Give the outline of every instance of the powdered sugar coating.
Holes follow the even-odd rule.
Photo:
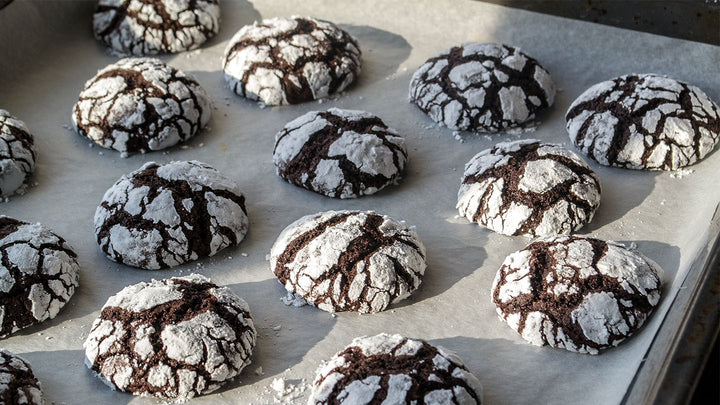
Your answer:
[[[482,403],[482,388],[480,382],[465,366],[463,362],[456,354],[441,347],[436,347],[423,340],[382,333],[375,336],[358,338],[317,370],[308,405],[341,404],[415,404],[438,405],[452,404],[463,405],[474,405]]]
[[[578,155],[559,145],[542,143],[538,140],[529,139],[497,144],[492,148],[480,152],[467,163],[458,195],[457,207],[461,216],[501,234],[512,235],[541,236],[559,234],[566,234],[579,229],[591,220],[600,202],[601,187],[598,177]]]
[[[242,27],[233,37],[226,48],[223,68],[228,85],[237,94],[252,100],[259,100],[269,105],[295,104],[310,100],[324,98],[342,91],[356,79],[361,69],[361,53],[356,40],[349,34],[330,22],[308,17],[294,17],[288,18],[271,18]]]
[[[196,134],[208,123],[211,113],[210,97],[194,78],[156,59],[148,58],[126,58],[104,68],[86,83],[73,110],[72,121],[77,132],[103,147],[123,152],[133,152],[164,149],[187,140]]]
[[[535,345],[547,345],[581,353],[598,354],[600,350],[616,346],[641,327],[660,299],[662,269],[654,262],[638,252],[628,250],[622,244],[581,236],[554,236],[539,239],[523,249],[508,256],[494,279],[491,295],[499,317],[526,340]]]
[[[308,303],[328,312],[340,311],[377,312],[407,297],[419,287],[426,267],[425,249],[414,228],[408,226],[389,217],[371,212],[347,211],[328,211],[303,217],[286,227],[277,238],[270,252],[271,270],[286,289],[304,298]]]
[[[273,158],[277,174],[288,182],[330,197],[351,198],[372,194],[398,181],[407,160],[405,141],[394,129],[388,128],[381,119],[367,112],[333,108],[325,112],[311,111],[288,123],[276,136]]]
[[[25,184],[28,178],[35,171],[36,155],[33,137],[24,123],[8,113],[7,111],[0,109],[0,197],[6,197],[12,195],[17,191]]]
[[[45,404],[39,381],[34,375],[31,366],[27,361],[20,357],[15,355],[4,349],[0,349],[0,403],[10,405],[41,405]]]
[[[99,0],[93,18],[94,35],[100,41],[114,54],[121,56],[133,54],[138,56],[162,53],[173,53],[195,49],[219,32],[220,8],[217,0]]]
[[[109,298],[93,325],[84,345],[87,366],[97,373],[110,386],[121,391],[182,401],[211,392],[238,375],[250,362],[250,357],[256,342],[257,333],[247,303],[226,287],[219,287],[203,276],[193,274],[189,276],[145,282],[129,286]]]
[[[0,215],[0,338],[18,330],[55,317],[63,306],[69,301],[79,283],[79,267],[76,254],[66,241],[39,223],[31,224]]]
[[[413,75],[410,82],[409,99],[413,102],[434,121],[443,124],[451,129],[484,132],[496,132],[515,127],[534,119],[537,112],[553,105],[556,89],[548,72],[534,59],[526,55],[516,48],[507,45],[492,43],[471,42],[442,52],[425,62]]]
[[[205,256],[212,256],[226,247],[239,244],[247,232],[249,222],[242,193],[236,183],[213,168],[203,163],[195,161],[177,161],[162,165],[152,162],[147,163],[137,170],[121,177],[105,194],[95,213],[94,222],[97,241],[103,251],[112,260],[132,266],[148,269],[155,269],[171,267]]]
[[[624,167],[629,169],[674,170],[693,164],[711,152],[720,138],[720,107],[697,87],[663,76],[652,74],[634,74],[619,77],[593,85],[575,100],[566,113],[567,129],[571,140],[585,154],[603,165]]]

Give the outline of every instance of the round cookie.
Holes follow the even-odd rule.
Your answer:
[[[107,190],[95,214],[94,223],[97,242],[103,251],[111,260],[128,265],[145,269],[156,269],[172,267],[206,256],[212,256],[226,247],[239,244],[247,232],[249,223],[243,194],[235,182],[208,165],[197,161],[177,161],[162,165],[150,161],[139,169],[123,176]]]
[[[152,58],[126,58],[104,68],[85,84],[85,89],[80,93],[78,101],[73,108],[72,121],[77,132],[103,147],[127,153],[164,149],[189,139],[208,123],[211,113],[211,102],[208,95],[195,79],[181,71]]]
[[[516,48],[504,44],[471,42],[442,52],[426,61],[413,75],[410,82],[409,99],[414,103],[434,121],[443,124],[452,130],[465,130],[481,132],[496,132],[519,126],[535,118],[536,113],[552,105],[554,101],[556,88],[549,74],[539,63]]]
[[[294,17],[288,18],[272,18],[244,26],[233,37],[226,48],[223,69],[227,83],[236,94],[252,100],[259,100],[268,105],[278,105],[295,104],[315,99],[324,98],[342,91],[356,79],[361,69],[361,52],[355,39],[349,34],[330,22],[307,17]]]
[[[308,405],[345,404],[357,404],[378,405],[383,404],[468,405],[478,405],[482,403],[482,388],[480,382],[466,367],[463,362],[456,354],[441,347],[436,347],[423,340],[382,333],[371,337],[364,336],[354,339],[351,344],[332,358],[317,371]]]
[[[377,312],[407,297],[420,286],[426,266],[425,249],[414,228],[385,216],[373,212],[345,211],[328,211],[302,217],[283,230],[272,247],[270,255],[271,270],[287,290],[305,299],[308,303],[328,312],[340,311]]]
[[[290,122],[276,135],[273,153],[273,161],[278,175],[290,183],[330,197],[353,198],[374,193],[390,184],[398,183],[407,159],[405,141],[394,129],[388,128],[380,118],[366,112],[333,108],[325,112],[311,111]]]
[[[467,163],[458,195],[457,207],[460,215],[477,224],[506,235],[540,236],[569,233],[579,229],[591,220],[599,205],[601,188],[598,177],[578,155],[559,145],[542,143],[538,140],[529,139],[496,144],[493,148],[480,152]]]
[[[94,323],[84,345],[87,366],[112,388],[125,392],[181,401],[212,392],[238,375],[249,364],[257,335],[247,303],[226,287],[219,287],[203,276],[195,274],[188,276],[141,283],[129,286],[108,299]]]
[[[535,345],[547,345],[581,353],[598,354],[600,350],[616,346],[642,326],[660,299],[662,269],[655,263],[638,252],[626,249],[622,244],[581,236],[554,236],[539,239],[523,249],[508,256],[494,279],[491,296],[499,317],[526,340]]]
[[[703,158],[713,150],[720,137],[720,107],[697,87],[666,77],[653,74],[634,74],[619,77],[596,84],[588,89],[573,102],[566,114],[567,130],[573,143],[586,155],[604,165],[621,167],[630,169],[675,170],[694,163]]]
[[[66,241],[39,223],[31,224],[5,216],[0,216],[0,337],[4,337],[18,330],[55,317],[63,306],[69,301],[79,283],[79,267],[76,254]]]
[[[94,36],[115,55],[151,55],[161,53],[174,53],[195,49],[219,32],[220,8],[217,0],[195,0],[191,1],[171,0],[99,0],[93,18]]]
[[[20,357],[15,355],[4,349],[0,349],[0,404],[7,404],[45,405],[39,381],[34,375],[31,365],[27,361]]]
[[[36,155],[34,144],[34,139],[24,123],[8,113],[7,111],[0,109],[0,197],[7,197],[21,191],[28,178],[35,171]]]

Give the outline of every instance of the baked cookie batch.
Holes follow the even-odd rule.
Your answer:
[[[571,234],[591,221],[601,201],[601,179],[579,155],[564,146],[523,138],[481,151],[466,164],[455,206],[468,221],[505,235],[539,237],[523,249],[509,255],[498,271],[489,294],[500,319],[531,343],[591,354],[616,346],[642,326],[660,300],[662,269],[644,255],[615,242]],[[213,391],[240,374],[250,361],[258,335],[247,303],[229,289],[196,274],[130,285],[107,300],[84,343],[87,366],[115,390],[181,401]],[[103,68],[85,84],[71,113],[75,131],[103,147],[127,154],[165,149],[190,139],[210,122],[211,98],[193,77],[147,55],[195,50],[219,31],[220,9],[217,0],[178,1],[99,0],[93,20],[94,36],[115,56],[135,55]],[[230,177],[199,161],[177,161],[166,164],[148,163],[121,178],[107,190],[94,216],[96,242],[109,260],[143,269],[171,268],[241,243],[250,224],[242,190]],[[411,295],[421,284],[427,265],[426,248],[413,226],[376,212],[338,210],[307,215],[286,226],[270,249],[270,269],[290,294],[325,311],[379,312]],[[713,151],[720,135],[720,108],[697,87],[656,74],[631,74],[595,84],[577,98],[566,112],[567,131],[576,149],[599,164],[632,169],[673,170],[695,163]],[[554,104],[556,85],[538,61],[509,45],[473,42],[453,47],[427,60],[411,77],[408,99],[432,120],[453,130],[494,133],[534,126],[537,115]],[[359,41],[329,21],[297,16],[267,19],[241,28],[227,44],[222,69],[229,89],[238,95],[268,105],[290,105],[340,94],[358,78],[362,67]],[[278,176],[291,184],[335,199],[360,198],[399,183],[409,157],[405,137],[370,112],[336,109],[309,112],[286,124],[276,136],[271,158]],[[454,353],[420,339],[381,334],[354,340],[318,369],[308,404],[481,404],[482,385]],[[77,253],[59,236],[43,226],[1,216],[0,225],[0,337],[56,316],[80,284]],[[0,109],[0,197],[24,192],[38,159],[32,134],[23,122]],[[40,387],[27,361],[0,350],[0,397],[12,403],[42,404]]]

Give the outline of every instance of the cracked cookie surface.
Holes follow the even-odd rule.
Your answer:
[[[530,343],[540,346],[545,345],[582,353],[598,354],[600,350],[616,346],[642,326],[660,299],[662,269],[654,262],[638,252],[626,249],[622,244],[581,236],[555,236],[540,239],[507,257],[495,277],[491,292],[491,300],[496,306],[498,316]]]
[[[319,368],[316,375],[308,405],[343,404],[414,404],[437,405],[445,404],[468,405],[477,405],[482,403],[482,390],[480,382],[465,366],[463,362],[456,354],[441,347],[436,347],[423,340],[382,333],[376,336],[356,338],[344,349]]]
[[[434,121],[445,125],[450,129],[492,133],[519,126],[534,119],[537,112],[553,105],[556,89],[548,72],[535,60],[513,47],[504,44],[471,42],[442,52],[426,61],[413,75],[410,82],[409,99],[414,103]]]
[[[378,312],[407,297],[420,286],[426,266],[425,249],[414,228],[386,216],[370,212],[348,211],[328,211],[302,217],[284,229],[275,241],[270,254],[271,270],[287,290],[300,296],[312,305],[329,312],[339,311]]]
[[[578,155],[559,145],[542,143],[536,140],[530,139],[496,144],[493,148],[480,152],[467,163],[458,195],[457,207],[461,216],[471,221],[499,233],[511,235],[541,236],[557,234],[566,234],[579,229],[591,220],[599,205],[601,188],[598,177]]]
[[[72,122],[76,131],[102,147],[128,153],[164,149],[187,140],[199,132],[208,123],[211,113],[211,102],[209,96],[194,78],[156,59],[148,58],[126,58],[104,68],[86,83],[73,109]]]
[[[182,401],[214,391],[239,374],[250,362],[250,357],[256,342],[257,333],[247,303],[226,287],[219,287],[203,276],[193,274],[188,276],[145,282],[129,286],[108,299],[94,323],[84,345],[87,366],[99,375],[105,383],[120,391]]]
[[[5,197],[10,196],[20,190],[22,186],[26,184],[28,177],[35,171],[36,158],[36,154],[33,137],[24,123],[8,113],[7,111],[0,109],[0,197]]]
[[[4,349],[0,349],[0,403],[4,404],[45,405],[39,381],[34,375],[31,365],[27,361],[20,357],[15,355]]]
[[[195,49],[219,32],[220,8],[217,0],[99,0],[93,18],[94,36],[114,54],[119,56],[132,55],[142,56],[163,53],[175,53]]]
[[[0,216],[0,337],[4,337],[18,330],[55,317],[63,306],[69,301],[79,283],[79,267],[76,254],[66,241],[39,223],[31,224],[5,216]]]
[[[94,223],[97,242],[103,251],[111,260],[132,266],[147,269],[157,269],[171,267],[206,256],[210,256],[227,247],[239,244],[247,232],[249,223],[243,194],[235,182],[208,165],[195,161],[177,161],[162,165],[152,162],[147,163],[137,170],[123,176],[107,190],[95,214]]]
[[[259,100],[268,105],[278,105],[295,104],[315,99],[324,98],[343,91],[359,76],[361,68],[361,52],[355,39],[349,34],[330,22],[307,17],[293,17],[267,19],[241,28],[233,37],[226,48],[223,68],[226,81],[234,93],[252,100]]]
[[[694,163],[708,155],[714,148],[720,137],[720,107],[697,87],[663,76],[652,74],[634,74],[619,77],[593,85],[575,100],[566,113],[567,129],[571,140],[583,153],[601,164],[632,169],[675,170]]]
[[[288,123],[276,136],[273,158],[277,174],[290,183],[330,197],[351,198],[372,194],[389,185],[397,182],[407,160],[405,141],[394,129],[388,128],[380,118],[362,111],[344,110],[334,108],[327,111],[311,111]]]

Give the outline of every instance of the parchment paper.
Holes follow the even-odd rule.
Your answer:
[[[591,84],[622,74],[651,72],[664,74],[700,86],[713,100],[720,100],[720,48],[712,46],[473,2],[455,0],[331,1],[241,0],[222,3],[223,20],[220,34],[199,51],[161,57],[172,65],[193,73],[212,96],[216,105],[210,127],[184,146],[123,159],[116,152],[89,146],[88,141],[69,130],[71,109],[85,81],[116,58],[107,55],[91,35],[92,1],[15,1],[0,13],[0,106],[25,121],[35,135],[39,156],[37,172],[27,193],[0,205],[0,212],[22,220],[44,223],[66,239],[77,251],[82,268],[80,289],[56,319],[21,331],[1,341],[0,345],[30,360],[50,403],[87,404],[155,403],[159,401],[112,391],[84,367],[82,343],[106,299],[127,285],[146,280],[198,272],[228,286],[249,302],[260,334],[252,365],[219,392],[192,400],[198,404],[305,402],[316,367],[359,335],[388,332],[423,338],[456,351],[484,384],[486,403],[617,403],[622,399],[693,259],[706,241],[709,221],[720,198],[716,180],[720,167],[720,155],[716,152],[686,171],[675,173],[634,171],[605,167],[588,161],[603,181],[602,202],[594,220],[583,232],[601,238],[637,243],[638,249],[664,267],[664,299],[645,327],[625,343],[596,357],[529,345],[497,318],[488,294],[494,274],[507,254],[526,246],[528,238],[498,235],[458,218],[454,205],[464,164],[478,152],[498,142],[527,137],[569,144],[562,117],[572,100]],[[105,190],[122,175],[151,160],[162,161],[200,159],[235,179],[245,192],[251,224],[247,239],[238,247],[224,250],[214,257],[166,271],[143,271],[116,264],[103,257],[94,240],[92,216]],[[330,209],[371,209],[414,224],[427,247],[429,266],[422,287],[408,300],[380,314],[337,313],[336,317],[312,307],[287,307],[280,300],[284,290],[271,274],[266,257],[278,233],[299,216]],[[449,130],[437,127],[406,99],[410,74],[428,58],[449,47],[471,40],[496,41],[518,46],[545,65],[562,91],[536,131],[518,135],[479,136],[461,133],[462,143]],[[231,93],[224,85],[221,70],[222,53],[229,38],[242,26],[264,17],[310,15],[336,22],[358,38],[363,54],[364,67],[360,81],[337,99],[279,108],[262,108]],[[327,198],[285,183],[274,174],[271,158],[274,134],[290,120],[306,112],[335,106],[374,112],[407,137],[410,161],[402,183],[372,196],[346,201]],[[286,383],[283,394],[271,387],[274,378]]]

